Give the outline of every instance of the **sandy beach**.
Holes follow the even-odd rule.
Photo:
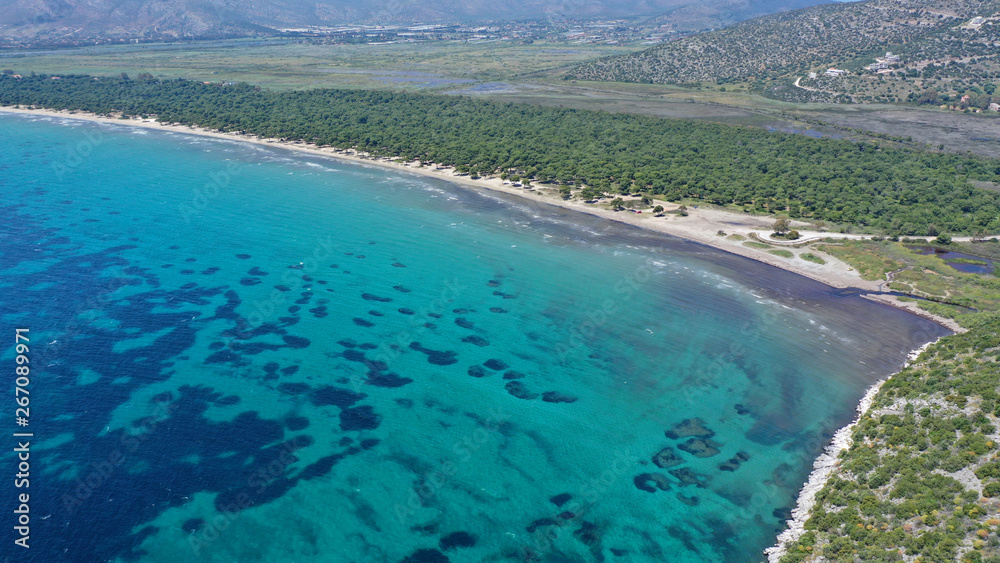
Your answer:
[[[784,246],[794,257],[786,258],[769,253],[767,249],[751,248],[743,243],[752,240],[751,234],[764,238],[770,233],[774,219],[703,207],[688,207],[686,217],[668,213],[662,217],[655,217],[648,209],[639,214],[629,210],[614,211],[601,205],[589,204],[576,199],[564,200],[558,193],[558,187],[535,184],[529,190],[497,177],[474,178],[456,173],[452,168],[429,163],[404,162],[331,147],[322,147],[298,141],[290,141],[224,132],[191,126],[161,123],[151,119],[122,119],[81,112],[0,107],[0,112],[78,119],[109,124],[134,126],[280,147],[311,154],[445,180],[468,188],[501,192],[542,204],[556,206],[694,241],[728,252],[747,257],[816,280],[835,288],[857,288],[878,293],[880,282],[863,279],[852,267],[837,258],[807,247]],[[903,309],[931,320],[954,331],[964,331],[954,321],[928,313],[909,303],[903,303],[890,296],[876,295],[873,300]],[[801,241],[824,238],[847,239],[866,238],[862,235],[813,232],[795,226],[801,234]],[[819,264],[798,258],[805,251],[821,256],[827,264]],[[655,200],[653,205],[663,205],[667,211],[679,208],[677,204]]]

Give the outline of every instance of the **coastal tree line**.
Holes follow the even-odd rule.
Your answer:
[[[673,201],[691,200],[736,207],[749,212],[784,213],[793,218],[855,224],[893,235],[925,235],[943,231],[958,233],[1000,232],[1000,192],[986,188],[1000,182],[1000,161],[975,156],[924,152],[835,139],[821,139],[754,128],[643,116],[485,101],[466,97],[365,90],[319,89],[276,93],[245,84],[219,85],[182,80],[119,77],[59,76],[0,74],[0,104],[129,115],[156,115],[160,121],[359,150],[375,155],[438,163],[477,176],[506,174],[538,182],[586,188],[583,195],[647,193]]]

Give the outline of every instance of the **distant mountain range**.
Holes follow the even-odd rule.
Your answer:
[[[61,43],[87,39],[112,40],[242,36],[273,33],[275,28],[311,25],[430,23],[481,20],[513,20],[533,18],[601,18],[663,15],[671,21],[703,26],[720,27],[749,17],[817,4],[824,0],[439,0],[379,0],[369,1],[347,0],[0,0],[0,40],[34,43]]]
[[[687,37],[635,53],[602,59],[581,65],[570,72],[568,77],[577,79],[656,83],[731,82],[788,76],[829,65],[854,64],[894,48],[928,57],[934,44],[947,64],[949,57],[966,58],[987,56],[998,51],[996,44],[988,41],[975,52],[963,53],[970,44],[983,43],[981,37],[986,30],[959,29],[961,25],[978,16],[989,18],[1000,14],[1000,0],[869,0],[861,2],[826,4],[747,20],[725,29]]]

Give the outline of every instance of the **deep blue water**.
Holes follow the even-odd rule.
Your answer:
[[[776,536],[814,459],[872,382],[899,368],[907,351],[944,333],[937,325],[774,268],[690,243],[522,201],[460,189],[447,183],[246,144],[64,119],[0,116],[0,319],[6,339],[0,361],[14,369],[14,328],[31,329],[31,549],[4,543],[1,553],[17,561],[755,561]],[[15,487],[7,479],[4,514],[10,531]],[[3,465],[13,476],[16,459],[8,452]]]

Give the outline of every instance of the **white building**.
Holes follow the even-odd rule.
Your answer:
[[[825,75],[830,76],[841,76],[846,74],[847,70],[837,69],[833,67],[830,67],[825,73]]]

